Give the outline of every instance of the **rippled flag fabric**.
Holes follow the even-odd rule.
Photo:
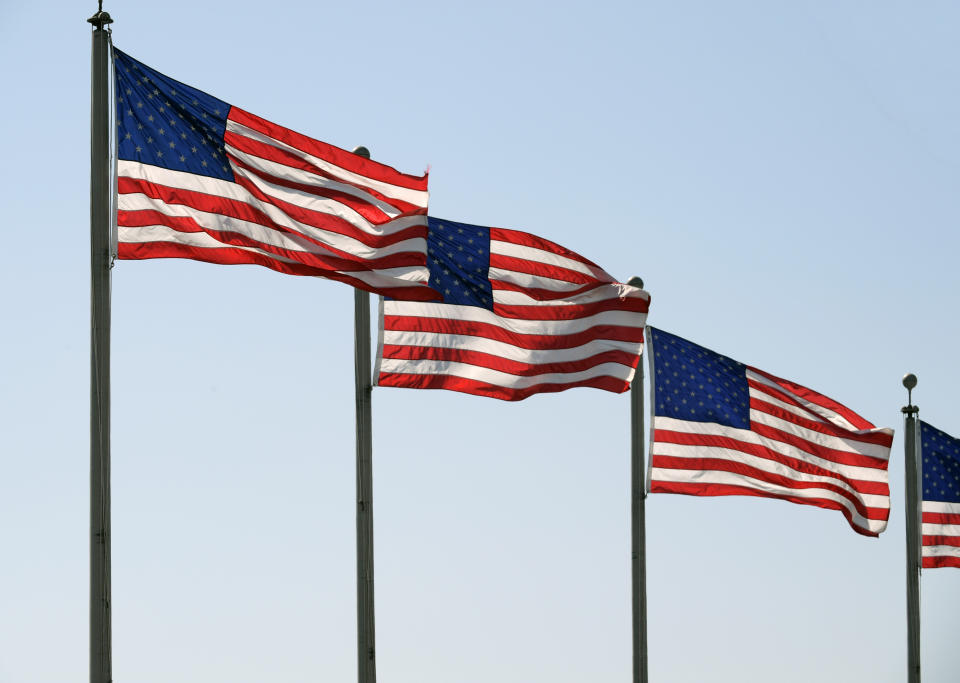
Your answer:
[[[921,507],[922,521],[922,564],[923,568],[948,567],[960,567],[960,440],[920,420],[919,427],[921,462],[920,471],[922,499]]]
[[[413,176],[279,126],[164,75],[115,48],[114,54],[118,139],[118,255],[120,259],[184,258],[223,264],[259,264],[284,273],[328,277],[368,291],[403,298],[432,300],[437,297],[427,285],[426,246],[427,176]]]
[[[426,389],[445,389],[513,401],[541,392],[554,392],[580,386],[622,392],[629,388],[643,343],[643,331],[650,297],[643,289],[619,283],[597,265],[560,245],[524,232],[472,225],[430,217],[428,241],[430,284],[443,298],[437,303],[386,300],[381,303],[380,330],[376,375],[378,385]]]
[[[658,329],[648,328],[648,349],[653,380],[653,413],[650,482],[650,492],[704,496],[747,495],[776,498],[840,511],[858,534],[876,536],[886,528],[890,505],[887,467],[893,436],[892,429],[880,429],[838,402],[793,382],[785,380]]]

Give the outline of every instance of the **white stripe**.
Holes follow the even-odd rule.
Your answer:
[[[187,172],[177,171],[135,161],[119,159],[117,172],[120,179],[125,177],[152,182],[163,186],[186,189],[214,196],[245,202],[249,196],[248,192],[233,182]]]
[[[960,503],[955,503],[923,500],[922,503],[922,512],[928,513],[949,514],[960,514]]]
[[[359,258],[378,258],[402,252],[426,252],[426,241],[422,238],[414,238],[379,248],[370,247],[354,238],[337,233],[309,226],[294,220],[277,207],[263,203],[237,184],[188,173],[137,163],[120,160],[120,176],[149,182],[168,187],[190,190],[214,196],[220,196],[250,205],[264,212],[276,224],[312,238],[333,248]],[[144,209],[153,209],[172,215],[191,215],[206,229],[223,231],[228,224],[229,230],[269,244],[270,240],[263,231],[273,229],[253,223],[215,213],[207,213],[194,208],[183,214],[180,205],[169,205],[139,193],[119,194],[118,208],[132,211]],[[411,217],[421,223],[426,220],[425,216]],[[396,228],[399,221],[391,221],[390,228]]]
[[[886,461],[889,457],[890,448],[875,444],[867,443],[825,434],[812,430],[759,410],[751,408],[750,413],[751,422],[768,426],[796,436],[804,440],[820,446],[849,453],[865,455]]]
[[[383,358],[381,365],[381,372],[387,374],[441,375],[461,377],[513,389],[521,389],[545,383],[554,384],[567,384],[593,378],[608,376],[629,382],[633,375],[634,369],[615,363],[606,363],[584,371],[568,373],[546,373],[533,376],[519,376],[483,367],[448,361],[414,360]]]
[[[496,303],[507,305],[554,305],[558,306],[571,305],[584,305],[606,301],[617,301],[631,299],[641,300],[649,302],[649,295],[643,290],[627,285],[617,283],[600,285],[592,289],[566,298],[547,301],[536,299],[522,292],[504,289],[493,289],[493,298]]]
[[[385,307],[385,316],[405,316],[459,320],[490,324],[517,334],[560,336],[575,334],[586,331],[598,325],[609,325],[642,328],[645,314],[620,311],[605,311],[591,316],[569,320],[537,320],[506,318],[486,309],[477,307],[438,303],[387,301]]]
[[[954,546],[949,546],[940,545],[936,546],[923,546],[922,551],[922,557],[955,557],[960,558],[960,547]]]
[[[378,288],[401,287],[409,285],[425,286],[429,277],[429,272],[427,266],[407,266],[392,268],[378,268],[372,271],[368,270],[352,271],[340,271],[344,274]]]
[[[600,268],[592,267],[580,261],[568,258],[554,252],[506,241],[502,241],[491,238],[490,245],[490,254],[497,254],[558,267],[579,272],[602,282],[610,282],[614,279]]]
[[[508,283],[527,289],[543,289],[555,292],[573,292],[589,285],[582,283],[574,283],[563,280],[554,279],[541,275],[535,275],[493,267],[488,268],[488,276],[490,280]]]
[[[651,481],[703,484],[718,484],[740,486],[776,495],[786,495],[807,499],[825,499],[838,503],[850,512],[854,525],[874,533],[881,533],[887,526],[886,520],[869,520],[860,515],[848,499],[831,491],[816,489],[789,489],[741,475],[726,472],[706,471],[691,472],[653,467],[651,474]]]
[[[861,431],[840,414],[805,399],[795,393],[786,387],[775,382],[747,368],[746,374],[748,378],[782,392],[788,395],[817,416],[828,422],[853,432],[861,433]],[[811,419],[809,413],[799,413]],[[767,398],[772,399],[768,394],[764,394]]]
[[[567,349],[529,349],[515,346],[505,342],[480,337],[452,334],[384,329],[383,334],[383,343],[387,345],[454,349],[479,352],[514,361],[533,364],[559,363],[583,360],[608,351],[623,351],[634,356],[639,355],[642,343],[620,342],[603,339],[594,340],[579,346]]]
[[[655,442],[652,456],[666,456],[685,459],[708,458],[743,464],[768,473],[784,477],[792,481],[819,484],[833,484],[842,488],[854,498],[860,500],[868,507],[890,508],[889,496],[861,493],[843,479],[836,477],[804,473],[776,461],[752,455],[738,450],[712,446],[699,446],[659,442]]]
[[[960,524],[948,524],[922,523],[922,535],[951,536],[960,537]]]
[[[754,444],[785,456],[808,462],[823,469],[833,472],[848,479],[888,483],[888,472],[882,469],[841,464],[812,455],[791,445],[764,437],[752,431],[711,423],[696,422],[654,415],[653,426],[655,430],[664,430],[690,434],[711,435],[726,437],[750,444]]]
[[[328,161],[314,156],[294,147],[228,119],[227,124],[227,130],[249,138],[259,140],[273,146],[293,152],[311,164],[347,182],[370,188],[385,196],[401,200],[422,208],[426,208],[428,203],[428,192],[406,188],[370,178],[344,169]]]

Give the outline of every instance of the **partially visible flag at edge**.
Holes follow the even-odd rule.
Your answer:
[[[427,175],[412,176],[277,125],[165,76],[114,48],[118,157],[118,255],[122,260],[175,257],[225,264],[259,264],[287,274],[320,276],[344,282],[364,290],[405,299],[433,300],[438,297],[427,287],[426,249]]]
[[[444,298],[438,303],[383,301],[381,308],[376,375],[379,386],[452,390],[513,401],[541,392],[555,392],[583,385],[620,393],[629,388],[641,350],[650,296],[642,289],[618,282],[597,265],[560,245],[524,232],[466,224],[430,217],[428,240],[430,284]]]
[[[875,537],[886,528],[890,506],[887,468],[894,430],[880,429],[836,401],[800,385],[762,371],[655,328],[648,328],[648,351],[653,388],[649,491],[703,496],[746,495],[776,498],[840,511],[857,533]]]
[[[960,567],[960,439],[955,438],[923,421],[919,421],[921,498],[922,528],[922,566],[926,568],[947,567]]]

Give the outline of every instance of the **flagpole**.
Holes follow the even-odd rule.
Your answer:
[[[91,340],[90,467],[90,683],[111,683],[112,673],[110,493],[110,236],[112,224],[110,218],[110,139],[108,75],[111,18],[102,8],[101,0],[97,13],[87,21],[95,27],[92,34],[91,109]]]
[[[648,683],[647,635],[646,612],[645,508],[644,429],[644,381],[643,360],[639,359],[631,387],[631,472],[632,490],[631,494],[632,588],[633,683]],[[626,284],[643,289],[643,280],[638,277],[633,277]]]
[[[358,683],[376,683],[375,636],[372,483],[372,371],[371,367],[369,293],[356,288],[355,293],[355,374],[356,420],[357,574],[357,595]],[[371,154],[366,147],[359,146],[352,152],[369,160]]]
[[[908,683],[920,683],[921,678],[920,645],[920,626],[919,581],[921,564],[920,553],[920,533],[919,466],[917,455],[916,417],[919,409],[912,404],[912,390],[917,386],[917,377],[912,373],[904,376],[902,384],[908,391],[908,405],[901,409],[906,416],[905,435],[906,532],[906,565],[908,644]]]

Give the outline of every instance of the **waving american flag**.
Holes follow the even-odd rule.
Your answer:
[[[879,429],[852,410],[815,391],[747,365],[659,329],[650,328],[648,341],[653,380],[653,435],[651,451],[650,491],[705,496],[742,495],[769,497],[841,511],[856,532],[874,537],[886,528],[890,507],[887,467],[894,432],[890,429]]]
[[[946,567],[960,567],[960,440],[920,420],[919,427],[921,462],[920,473],[922,497],[921,507],[922,517],[922,564],[923,568]]]
[[[339,280],[368,291],[408,299],[432,300],[438,297],[426,284],[427,176],[413,176],[279,126],[161,74],[115,48],[114,53],[118,140],[118,254],[121,259],[177,257],[223,264],[259,264],[284,273],[320,276]]]
[[[629,388],[642,346],[649,296],[645,290],[618,282],[591,261],[555,243],[524,232],[466,224],[430,217],[428,243],[430,284],[443,298],[439,303],[384,300],[382,307],[377,373],[380,386],[445,389],[509,400],[521,400],[535,393],[560,391],[574,387],[592,387],[620,393]]]

